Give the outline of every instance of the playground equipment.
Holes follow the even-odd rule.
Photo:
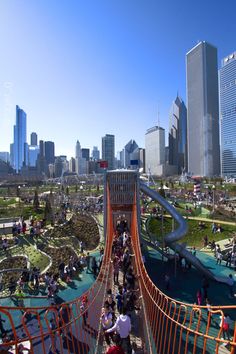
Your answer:
[[[177,229],[165,237],[165,241],[171,246],[177,247],[176,241],[180,240],[187,230],[185,220],[176,212],[174,208],[151,192],[149,188],[140,185],[138,173],[134,171],[110,171],[106,173],[104,185],[104,215],[105,251],[100,272],[94,284],[83,296],[66,303],[34,308],[14,307],[0,307],[1,318],[5,320],[4,325],[11,337],[0,346],[1,350],[8,349],[18,353],[18,344],[27,341],[33,353],[48,353],[50,345],[55,352],[55,347],[62,353],[88,354],[103,353],[102,333],[99,320],[107,289],[111,287],[112,271],[111,255],[115,228],[118,219],[125,219],[129,226],[134,255],[133,260],[133,266],[137,276],[140,295],[140,307],[138,324],[140,328],[139,334],[143,353],[174,354],[222,353],[223,345],[227,345],[227,353],[235,354],[236,342],[236,330],[233,322],[230,330],[231,340],[222,339],[223,328],[216,325],[219,316],[223,316],[226,311],[232,319],[236,316],[236,306],[211,307],[211,311],[205,306],[199,306],[174,300],[158,289],[151,281],[144,265],[140,245],[140,205],[139,196],[140,186],[142,191],[157,200],[175,220],[179,225]],[[177,252],[183,252],[184,257],[189,257],[180,247]],[[189,260],[198,267],[196,260],[190,257]],[[50,326],[52,318],[56,322],[54,327]],[[84,307],[84,296],[88,299]]]

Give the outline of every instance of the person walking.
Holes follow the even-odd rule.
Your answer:
[[[229,274],[228,283],[229,289],[229,293],[230,291],[229,296],[230,298],[234,298],[234,280],[232,274]]]
[[[113,338],[114,345],[110,346],[106,352],[106,354],[125,354],[125,353],[121,345],[121,341],[119,336],[118,335],[114,335]]]
[[[109,345],[111,344],[110,337],[112,338],[113,337],[110,330],[110,332],[107,331],[112,327],[113,323],[113,316],[111,311],[109,305],[105,304],[105,305],[102,312],[101,319],[101,323],[105,339],[107,345]]]
[[[125,352],[125,353],[130,354],[132,353],[131,343],[130,342],[131,322],[130,317],[126,314],[127,312],[125,307],[123,307],[121,316],[119,315],[114,325],[106,331],[106,333],[110,333],[116,331],[119,335],[121,339],[121,346]]]

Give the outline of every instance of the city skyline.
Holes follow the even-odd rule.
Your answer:
[[[42,1],[38,3],[25,0],[19,3],[13,0],[0,2],[0,36],[2,47],[0,78],[0,128],[4,133],[0,141],[0,151],[9,151],[9,144],[13,140],[12,129],[15,118],[14,111],[17,104],[27,113],[27,142],[31,132],[36,131],[40,140],[55,141],[56,155],[65,154],[69,157],[74,156],[74,145],[78,138],[83,147],[92,150],[93,144],[101,150],[101,137],[107,134],[114,134],[116,138],[115,151],[120,151],[130,139],[134,139],[140,147],[144,147],[146,130],[158,124],[158,110],[160,119],[160,126],[164,127],[167,135],[169,106],[178,92],[186,104],[185,75],[185,55],[199,40],[205,40],[218,48],[218,69],[222,58],[235,51],[234,35],[236,27],[234,16],[235,3],[231,1],[222,9],[217,8],[214,1],[199,1],[196,8],[187,1],[176,4],[171,0],[161,4],[151,1],[145,4],[141,1],[93,2],[89,5],[71,1],[69,7],[65,0],[59,3]],[[9,26],[9,23],[17,23],[17,17],[21,17],[21,26]]]

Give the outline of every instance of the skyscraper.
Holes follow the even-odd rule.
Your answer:
[[[16,109],[16,123],[14,126],[14,140],[13,155],[14,157],[13,166],[18,174],[22,167],[25,160],[25,154],[26,156],[25,149],[27,145],[26,144],[26,114],[17,104]]]
[[[53,164],[55,160],[55,147],[54,142],[50,141],[45,141],[44,145],[45,155],[45,159],[47,164]]]
[[[236,52],[233,53],[222,60],[221,68],[219,72],[220,105],[221,129],[221,171],[222,175],[229,177],[231,176],[236,177]]]
[[[183,169],[187,169],[187,110],[185,105],[182,99],[177,95],[176,99],[172,104],[169,115],[169,157],[168,161],[170,165],[177,166],[179,175]]]
[[[139,148],[135,140],[130,140],[125,146],[121,154],[121,160],[122,158],[121,165],[121,166],[126,168],[130,168],[132,164],[132,161],[136,160],[137,161],[136,168],[139,166]]]
[[[86,161],[89,161],[90,154],[90,150],[87,148],[83,148],[81,149],[82,155],[82,157],[85,158]]]
[[[210,176],[219,175],[220,171],[220,158],[219,135],[219,120],[218,97],[218,83],[217,60],[217,49],[204,41],[199,43],[186,54],[187,89],[187,130],[188,152],[188,171],[196,175],[205,176]]]
[[[163,175],[165,172],[165,130],[162,128],[158,126],[154,126],[153,128],[148,129],[145,135],[145,167],[146,173],[150,173],[154,175]]]
[[[37,146],[37,134],[34,132],[32,132],[31,135],[31,146]]]
[[[105,137],[102,137],[102,159],[108,162],[108,170],[112,170],[114,169],[115,151],[115,137],[114,135],[106,134]]]
[[[88,173],[87,172],[87,168],[86,159],[82,157],[82,151],[81,146],[79,141],[77,140],[76,144],[75,155],[75,172],[79,175]]]
[[[100,158],[100,151],[99,151],[97,146],[94,146],[92,152],[92,159],[95,160],[99,160]]]

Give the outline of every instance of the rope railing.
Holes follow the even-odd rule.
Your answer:
[[[19,352],[18,344],[28,345],[33,353],[48,353],[50,346],[54,352],[56,347],[60,353],[90,354],[94,353],[99,354],[103,352],[102,333],[99,319],[107,290],[110,286],[112,277],[111,256],[114,233],[114,228],[112,216],[112,209],[109,196],[109,189],[107,186],[107,208],[106,241],[103,262],[96,280],[91,288],[82,296],[68,302],[52,306],[40,306],[32,308],[26,307],[0,307],[0,312],[4,327],[7,331],[3,336],[3,342],[0,346],[0,352],[12,348],[16,354]],[[235,353],[236,343],[236,329],[235,322],[230,330],[230,340],[221,338],[224,333],[223,326],[219,326],[219,316],[223,317],[226,312],[230,313],[231,318],[235,318],[236,306],[214,306],[210,307],[184,303],[168,296],[154,285],[148,274],[142,259],[139,237],[137,205],[134,201],[132,207],[131,230],[130,228],[132,247],[134,254],[134,271],[137,276],[140,295],[142,323],[142,342],[145,343],[146,352],[155,354],[220,353],[223,345],[227,347],[229,353]],[[86,307],[82,306],[84,296],[87,296],[88,302]],[[50,325],[53,319],[54,326]]]
[[[236,332],[235,321],[231,321],[233,326],[230,330],[231,339],[229,340],[222,338],[224,329],[218,317],[224,318],[224,314],[230,313],[231,318],[235,318],[236,312],[236,306],[211,306],[210,309],[206,306],[198,306],[195,304],[189,304],[178,301],[168,296],[155,286],[149,276],[144,265],[142,258],[139,240],[137,209],[135,204],[134,208],[131,229],[132,240],[136,263],[137,271],[140,276],[139,283],[141,288],[146,309],[147,320],[148,320],[147,328],[149,332],[149,337],[153,339],[155,349],[157,353],[215,353],[220,353],[220,348],[227,346],[228,352],[235,353],[236,343]]]

